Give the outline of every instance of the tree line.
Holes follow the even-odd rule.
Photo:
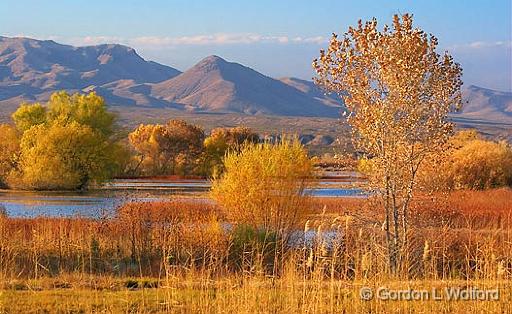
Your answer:
[[[171,120],[165,124],[153,124],[141,125],[125,136],[127,132],[121,129],[117,122],[116,114],[108,111],[107,106],[103,98],[92,92],[88,94],[70,94],[63,91],[52,94],[46,106],[39,103],[23,103],[12,115],[12,124],[0,124],[0,187],[37,190],[75,190],[86,189],[92,184],[99,184],[117,176],[194,175],[209,176],[219,174],[223,169],[222,159],[228,151],[238,151],[244,142],[259,142],[259,136],[247,127],[223,128],[215,129],[207,136],[201,127],[179,120]]]

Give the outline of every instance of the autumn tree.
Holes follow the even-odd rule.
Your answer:
[[[106,137],[112,136],[116,130],[116,126],[115,122],[117,118],[115,114],[108,111],[106,104],[103,98],[97,95],[93,92],[86,94],[75,93],[74,95],[63,91],[52,94],[48,103],[48,120],[59,123],[76,122],[82,125],[88,126]]]
[[[19,157],[9,179],[11,185],[27,189],[84,189],[92,182],[101,182],[109,178],[120,170],[117,158],[122,156],[119,152],[121,148],[114,135],[116,128],[116,116],[108,111],[103,98],[98,96],[94,93],[84,94],[69,94],[64,91],[52,94],[46,106],[39,104],[22,104],[12,116],[18,130],[22,132]]]
[[[19,137],[18,133],[12,126],[4,124],[0,124],[0,187],[7,187],[7,179],[9,175],[16,165],[17,161],[19,157],[20,148]]]
[[[348,111],[348,122],[352,127],[355,146],[373,157],[374,174],[370,180],[375,193],[381,196],[385,213],[384,227],[386,234],[391,272],[396,274],[403,261],[403,250],[407,245],[409,204],[413,196],[418,169],[426,156],[438,152],[452,133],[452,125],[448,119],[448,113],[461,106],[461,68],[447,52],[441,55],[436,51],[438,39],[413,26],[413,15],[405,14],[401,16],[395,15],[391,27],[385,26],[379,31],[376,18],[364,23],[360,20],[356,27],[350,27],[341,39],[333,33],[327,51],[321,50],[320,57],[312,62],[317,74],[315,81],[328,92],[338,93],[343,99]]]
[[[205,139],[204,144],[203,166],[204,170],[203,172],[211,175],[215,175],[223,171],[223,157],[229,152],[239,152],[244,143],[259,143],[259,135],[247,127],[239,126],[240,127],[228,128],[216,128],[212,130],[209,136]]]
[[[12,114],[12,118],[17,128],[21,133],[29,129],[33,126],[45,123],[47,122],[47,112],[46,108],[39,103],[30,104],[24,103]]]
[[[129,140],[132,146],[137,151],[135,171],[138,171],[141,165],[148,174],[175,174],[180,169],[183,171],[189,171],[195,164],[198,160],[203,149],[204,132],[200,127],[189,124],[181,120],[172,120],[164,125],[141,125],[131,133],[129,135]]]
[[[43,124],[33,127],[24,133],[21,143],[21,151],[20,166],[22,170],[19,180],[23,188],[39,190],[72,190],[86,188],[90,182],[102,182],[110,178],[115,168],[115,163],[111,157],[113,148],[99,133],[88,126],[75,122],[71,122],[65,125],[56,123],[48,125]]]

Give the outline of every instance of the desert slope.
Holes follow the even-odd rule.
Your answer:
[[[182,104],[192,111],[241,113],[250,114],[267,114],[291,116],[337,116],[340,106],[328,105],[321,99],[312,96],[291,85],[264,75],[252,69],[237,63],[227,61],[217,56],[208,56],[190,69],[172,79],[152,85],[151,96],[170,102]]]
[[[44,41],[26,38],[14,38],[0,37],[0,101],[5,101],[12,98],[18,99],[45,101],[53,91],[59,90],[80,91],[86,89],[92,90],[97,88],[101,90],[101,86],[115,82],[130,80],[132,84],[141,83],[154,83],[166,80],[181,73],[173,68],[143,59],[130,47],[114,44],[80,47],[59,44],[50,40]]]

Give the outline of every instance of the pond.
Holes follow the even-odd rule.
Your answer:
[[[207,193],[211,186],[207,180],[188,180],[172,181],[141,179],[117,179],[96,190],[91,190],[86,192],[38,191],[0,191],[0,207],[4,207],[8,216],[15,217],[35,217],[40,216],[63,217],[67,216],[98,217],[111,215],[117,206],[130,201],[166,201],[178,198],[189,198],[199,201],[208,201]],[[364,191],[360,188],[354,187],[354,182],[358,182],[358,178],[347,179],[347,177],[322,177],[315,188],[307,192],[316,197],[364,197]]]

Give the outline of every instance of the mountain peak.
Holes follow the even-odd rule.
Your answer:
[[[227,61],[219,56],[215,55],[210,55],[201,60],[200,63],[223,63],[227,62]]]
[[[130,47],[120,44],[99,44],[101,45],[93,46],[94,47],[101,51],[121,52],[136,53],[134,49]],[[84,47],[85,48],[88,46]]]
[[[199,69],[201,70],[208,71],[218,69],[224,66],[229,63],[230,62],[228,62],[222,58],[216,55],[211,55],[207,57],[206,57],[196,64],[193,68]]]
[[[190,69],[172,79],[152,85],[151,96],[168,102],[180,104],[191,110],[209,112],[234,112],[248,114],[263,114],[297,116],[326,116],[333,117],[338,115],[338,109],[326,103],[326,99],[322,95],[313,97],[294,87],[283,82],[264,75],[251,68],[235,62],[229,62],[218,56],[213,55],[205,58]]]

